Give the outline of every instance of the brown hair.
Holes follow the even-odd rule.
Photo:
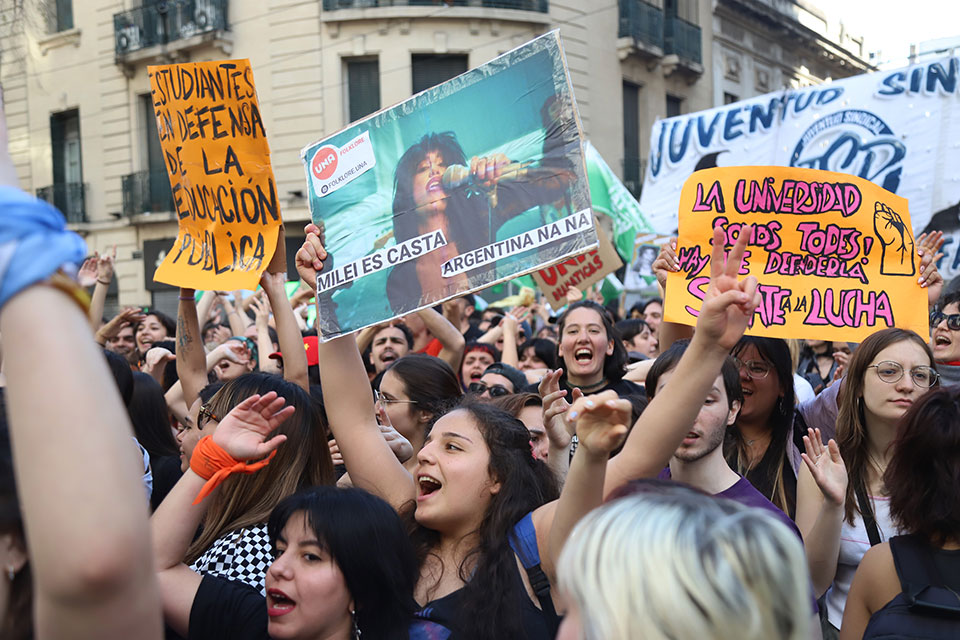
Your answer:
[[[516,393],[490,399],[487,403],[505,411],[514,417],[518,419],[522,410],[527,407],[532,406],[542,407],[542,399],[538,394],[529,392]]]
[[[893,447],[894,452],[883,478],[890,495],[890,514],[900,530],[919,534],[934,544],[942,545],[949,541],[960,542],[960,388],[955,387],[935,390],[925,395],[912,406],[901,420]]]
[[[873,333],[860,344],[851,358],[838,399],[838,413],[836,423],[837,442],[847,469],[848,483],[844,506],[844,518],[852,526],[855,515],[860,512],[855,495],[857,486],[866,487],[868,468],[867,446],[868,442],[866,420],[862,401],[865,378],[869,365],[878,354],[889,346],[904,341],[912,341],[923,349],[929,360],[929,366],[935,367],[933,355],[923,338],[912,331],[896,328],[890,328]]]
[[[274,433],[287,435],[287,441],[280,446],[270,464],[256,473],[248,475],[235,474],[225,480],[217,493],[211,497],[202,532],[186,551],[186,562],[190,564],[203,554],[218,538],[229,532],[267,521],[270,513],[281,500],[301,489],[317,485],[334,484],[334,473],[327,443],[327,421],[322,408],[300,387],[272,374],[249,373],[229,382],[209,401],[212,414],[221,419],[238,404],[250,396],[274,391],[297,410]]]

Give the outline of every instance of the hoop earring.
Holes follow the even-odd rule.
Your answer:
[[[361,636],[361,631],[358,625],[356,610],[351,610],[350,615],[351,613],[352,631],[352,636],[353,640],[359,640]]]

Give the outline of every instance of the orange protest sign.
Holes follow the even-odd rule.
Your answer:
[[[787,167],[724,167],[695,172],[686,182],[681,194],[677,253],[681,271],[668,275],[665,320],[693,325],[708,284],[713,228],[724,227],[728,248],[735,242],[744,224],[755,225],[739,273],[757,277],[762,300],[748,333],[772,337],[850,341],[859,342],[874,331],[895,326],[927,335],[927,293],[918,285],[919,263],[906,200],[866,180],[851,175]]]
[[[255,289],[275,251],[282,222],[268,144],[248,59],[153,66],[147,67],[157,125],[179,223],[178,239],[154,274],[154,279],[168,284],[199,289]]]
[[[567,292],[572,286],[583,292],[622,266],[622,262],[614,246],[599,224],[595,224],[598,240],[598,247],[532,273],[533,278],[552,309],[558,311],[568,304]]]

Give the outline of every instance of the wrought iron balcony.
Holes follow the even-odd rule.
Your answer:
[[[88,222],[85,207],[85,197],[86,183],[58,183],[53,185],[36,189],[37,198],[47,201],[56,207],[64,216],[67,222],[72,223]]]
[[[438,6],[442,4],[457,7],[474,7],[500,9],[509,9],[547,13],[549,8],[549,0],[451,0],[451,2],[434,0],[323,0],[323,10],[330,11],[341,9],[355,9],[389,7],[406,6]]]
[[[118,60],[130,53],[158,45],[164,45],[203,34],[226,30],[228,26],[227,19],[228,0],[149,0],[142,6],[114,15],[115,49]]]
[[[627,37],[632,38],[638,49],[645,50],[655,54],[662,54],[664,47],[664,23],[663,10],[659,7],[642,0],[619,0],[619,28],[618,37],[622,38]]]
[[[702,49],[701,28],[697,25],[678,17],[667,18],[664,29],[664,39],[665,53],[678,55],[681,65],[702,69]]]
[[[146,213],[169,212],[174,211],[173,199],[167,171],[143,171],[122,176],[122,211],[125,216],[132,216]]]

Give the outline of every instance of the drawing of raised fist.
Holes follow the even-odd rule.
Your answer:
[[[874,225],[875,232],[882,246],[881,267],[881,275],[894,275],[913,276],[915,272],[914,256],[915,250],[914,239],[910,228],[899,214],[883,203],[877,202],[875,206]]]

